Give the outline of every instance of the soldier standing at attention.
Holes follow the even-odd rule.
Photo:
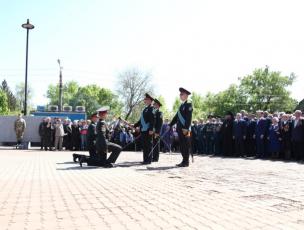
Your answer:
[[[153,103],[154,111],[154,117],[155,121],[154,130],[154,135],[153,146],[154,146],[152,162],[158,162],[159,158],[160,146],[160,133],[163,122],[163,113],[159,110],[162,105],[157,99],[154,99],[154,105]]]
[[[23,119],[21,114],[19,114],[17,119],[14,124],[14,129],[16,134],[17,144],[16,148],[21,146],[20,145],[22,144],[24,134],[26,127],[26,123],[24,119]]]
[[[190,139],[190,129],[191,125],[193,108],[192,109],[192,104],[189,100],[188,102],[188,97],[191,93],[187,90],[183,88],[179,88],[180,94],[180,98],[182,102],[181,106],[172,120],[169,126],[170,127],[171,127],[175,124],[177,124],[177,130],[179,138],[180,144],[180,149],[183,159],[181,163],[176,165],[179,167],[188,167],[189,165],[189,161]]]
[[[140,127],[142,144],[143,152],[143,164],[151,164],[152,160],[152,152],[151,154],[152,146],[152,140],[154,124],[154,117],[152,103],[154,99],[147,93],[145,95],[144,102],[146,106],[144,109],[138,122],[134,124],[134,127]]]

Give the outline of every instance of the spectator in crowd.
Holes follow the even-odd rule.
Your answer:
[[[177,152],[179,151],[179,139],[178,134],[176,128],[176,126],[173,126],[172,128],[173,132],[172,130],[173,133],[171,139],[171,141],[172,151]]]
[[[246,156],[250,157],[255,156],[256,156],[256,147],[255,132],[257,121],[256,123],[255,115],[253,114],[249,114],[248,116],[248,120],[246,126],[246,133],[245,150]]]
[[[243,120],[241,112],[236,114],[236,119],[234,120],[233,127],[233,138],[235,146],[234,151],[234,156],[239,157],[239,156],[243,156],[245,152],[246,131],[246,129],[247,129],[245,120]]]
[[[193,154],[196,154],[198,151],[198,140],[199,142],[198,137],[198,122],[197,120],[193,120],[193,125],[191,127],[191,135],[192,133],[191,138],[192,150]]]
[[[259,110],[257,112],[257,116],[258,118],[256,124],[254,137],[256,141],[256,148],[257,158],[264,158],[266,155],[267,149],[266,151],[265,144],[265,140],[267,133],[268,122],[265,117],[265,115],[267,112],[264,113],[263,111]]]
[[[302,116],[302,112],[300,110],[296,110],[294,114],[294,121],[293,119],[292,124],[291,139],[292,143],[293,157],[297,160],[303,160],[304,158],[304,119],[300,116]]]
[[[125,128],[122,128],[120,134],[120,146],[124,147],[127,143],[127,134]]]
[[[290,160],[291,158],[291,125],[290,116],[287,114],[282,114],[281,116],[280,127],[280,131],[282,140],[281,151],[281,158],[286,160]]]
[[[54,146],[54,150],[57,150],[62,151],[63,141],[64,134],[64,130],[63,125],[60,118],[57,118],[55,121],[54,127],[55,133],[55,139]]]
[[[167,132],[169,124],[169,119],[166,118],[164,121],[163,125],[162,125],[160,134],[161,138],[162,146],[163,146],[163,150],[164,154],[166,152],[171,152],[171,141],[172,133],[172,129],[171,129],[168,131]]]
[[[83,120],[80,122],[80,126],[79,128],[80,132],[80,136],[81,142],[80,149],[83,151],[87,150],[87,137],[88,125],[88,121]]]
[[[43,145],[44,141],[43,136],[44,138],[44,125],[46,118],[43,118],[40,124],[39,125],[38,134],[39,132],[40,140],[40,150],[43,150]]]
[[[64,122],[63,126],[65,135],[63,139],[63,145],[65,148],[65,150],[72,150],[72,130],[71,121],[70,119],[66,119]]]
[[[45,151],[49,150],[53,150],[52,147],[53,138],[52,135],[53,131],[52,133],[53,127],[52,122],[50,117],[48,117],[45,120],[44,124],[43,122],[43,146]]]
[[[223,155],[226,156],[232,156],[233,152],[233,141],[232,137],[233,131],[233,125],[234,117],[233,113],[229,111],[229,112],[226,113],[224,122],[223,123],[221,131],[223,140]]]
[[[204,119],[202,118],[199,119],[198,130],[198,153],[201,154],[205,153],[204,149],[205,145],[204,138],[203,139],[204,133],[203,135],[204,123]]]
[[[279,157],[280,150],[281,144],[281,137],[279,125],[279,120],[277,117],[273,117],[271,126],[269,127],[268,136],[267,138],[269,142],[268,143],[268,151],[271,155],[271,158],[276,159]]]
[[[74,120],[72,126],[72,150],[78,151],[79,149],[80,151],[80,131],[79,127],[78,122],[77,120]]]

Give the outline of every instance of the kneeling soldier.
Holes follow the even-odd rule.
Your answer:
[[[82,166],[82,163],[85,162],[89,165],[92,166],[113,167],[113,165],[116,161],[122,149],[119,145],[112,143],[107,140],[109,132],[107,125],[105,121],[109,108],[107,107],[103,107],[96,111],[99,113],[99,120],[96,127],[96,135],[97,133],[96,142],[96,152],[97,150],[96,158],[94,157],[86,157],[81,158],[80,162],[80,166]],[[107,157],[107,152],[111,152],[111,154],[108,159]]]

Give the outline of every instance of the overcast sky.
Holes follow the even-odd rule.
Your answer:
[[[0,40],[0,80],[6,79],[13,90],[16,84],[24,81],[26,31],[20,27],[29,18],[36,28],[30,32],[29,51],[29,75],[28,80],[35,93],[33,101],[36,106],[46,104],[47,100],[44,96],[48,85],[59,81],[57,59],[61,58],[64,81],[75,80],[82,85],[95,83],[101,86],[115,89],[118,74],[131,67],[137,67],[152,74],[156,94],[164,96],[170,106],[178,92],[178,87],[183,86],[189,90],[204,94],[208,92],[218,92],[227,88],[231,83],[237,83],[239,77],[249,74],[256,68],[270,66],[270,70],[277,70],[288,76],[293,71],[298,77],[291,89],[293,97],[299,100],[304,99],[304,26],[304,0],[133,0],[56,0],[34,1],[13,0],[0,2],[0,17],[2,24]]]

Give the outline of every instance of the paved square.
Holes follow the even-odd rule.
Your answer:
[[[72,163],[72,152],[44,152],[36,150],[14,150],[3,147],[0,151],[0,229],[125,229],[233,229],[304,229],[304,164],[240,159],[201,157],[196,157],[194,163],[188,168],[177,168],[173,166],[181,160],[180,154],[160,154],[160,163],[155,163],[148,167],[138,164],[142,159],[141,153],[123,152],[118,160],[118,167],[110,169],[91,167],[80,168],[77,164]]]

